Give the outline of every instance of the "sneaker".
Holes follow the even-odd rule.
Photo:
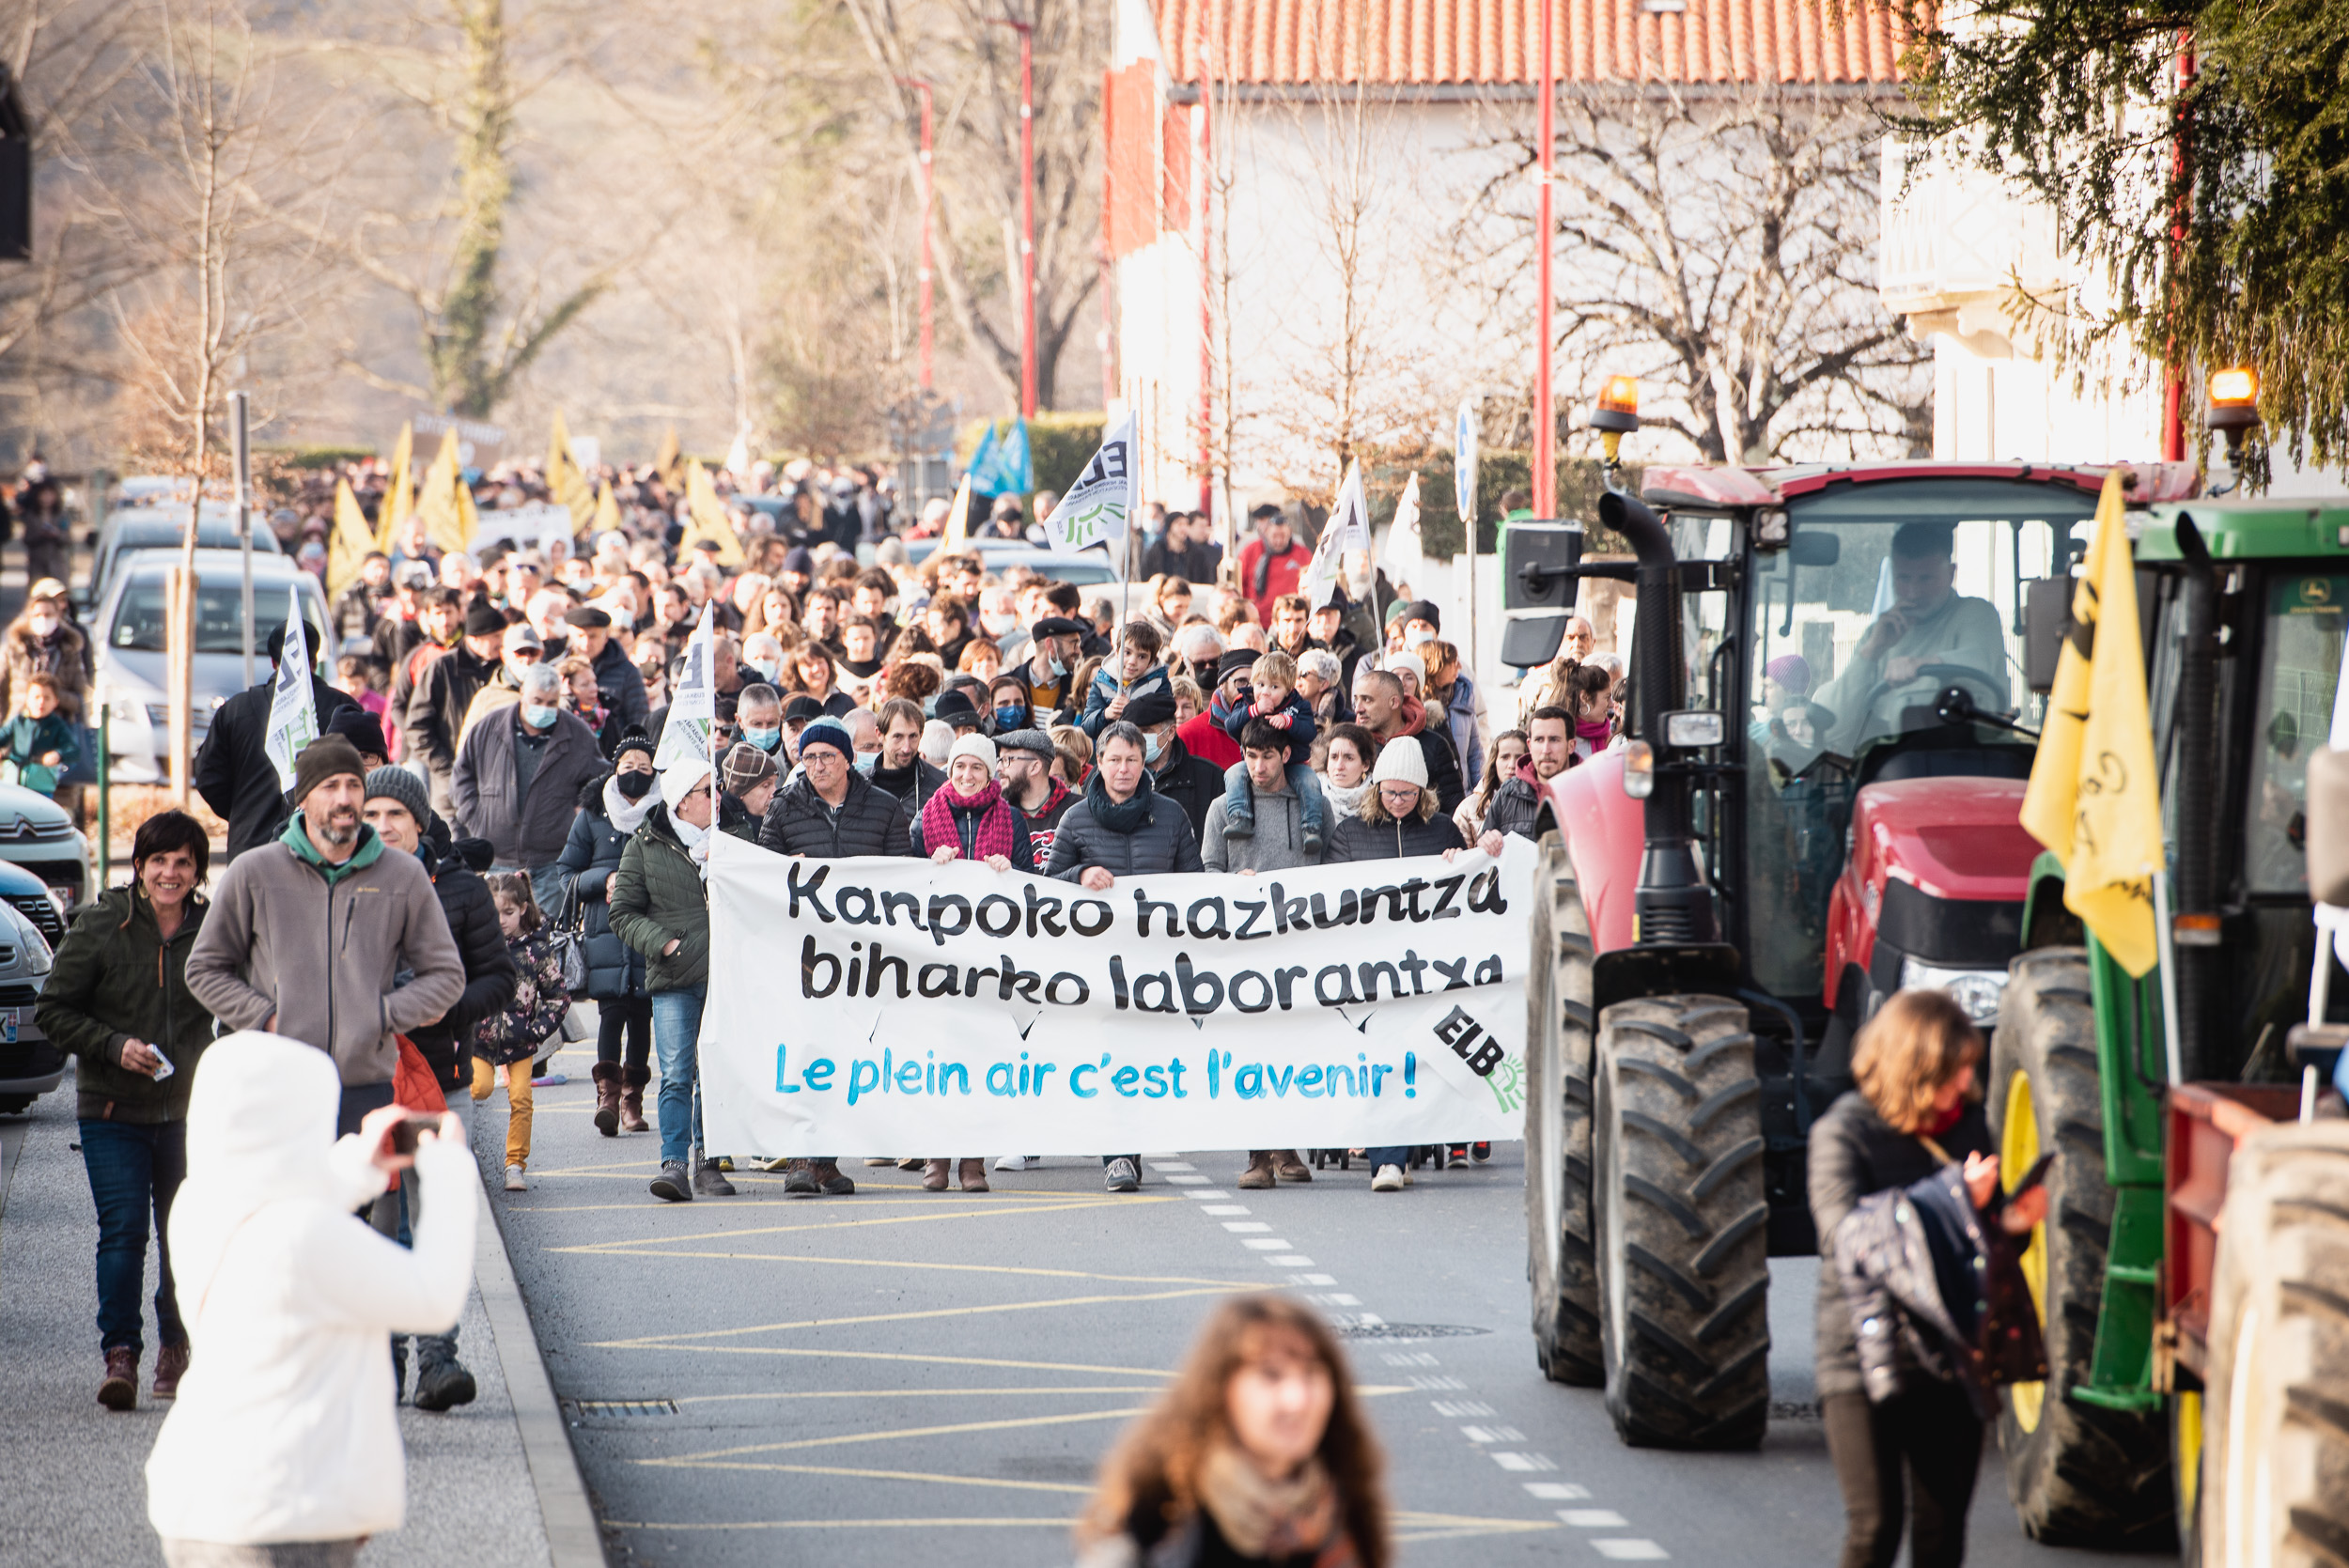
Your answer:
[[[566,1085],[568,1081],[568,1075],[560,1072],[551,1072],[543,1076],[536,1077],[532,1079],[532,1087],[537,1088],[547,1088]]]
[[[651,1181],[650,1189],[655,1196],[670,1202],[690,1202],[693,1196],[693,1186],[684,1160],[663,1161],[660,1173]]]
[[[1401,1190],[1406,1185],[1405,1174],[1399,1166],[1389,1164],[1379,1167],[1371,1184],[1371,1189],[1375,1192],[1388,1192]]]
[[[166,1344],[159,1348],[152,1389],[153,1396],[158,1399],[171,1399],[176,1397],[179,1383],[187,1369],[190,1358],[190,1347],[186,1344]]]
[[[726,1178],[719,1165],[705,1160],[694,1169],[692,1185],[696,1195],[721,1197],[737,1195],[737,1189]]]
[[[1137,1190],[1140,1185],[1140,1176],[1135,1161],[1130,1158],[1120,1157],[1111,1160],[1105,1171],[1105,1188],[1112,1192],[1129,1192]]]
[[[731,1173],[735,1171],[735,1166],[731,1157],[718,1157],[708,1162],[723,1172]]]
[[[853,1180],[841,1172],[836,1164],[831,1161],[814,1163],[809,1173],[818,1190],[826,1196],[848,1196],[855,1194],[855,1186]]]
[[[788,1196],[817,1196],[820,1191],[813,1172],[811,1162],[803,1158],[792,1158],[786,1163],[784,1191]]]
[[[867,1157],[863,1163],[866,1168],[893,1168],[898,1163],[893,1158],[885,1157]]]
[[[520,1165],[509,1165],[506,1168],[505,1180],[505,1190],[508,1192],[524,1192],[529,1190],[523,1167]]]
[[[1468,1148],[1466,1144],[1449,1145],[1447,1152],[1445,1163],[1447,1167],[1465,1164],[1469,1162]]]
[[[1227,837],[1248,838],[1253,835],[1252,816],[1227,812],[1225,831]]]
[[[1470,1148],[1472,1160],[1477,1163],[1484,1163],[1489,1161],[1491,1153],[1491,1144],[1487,1141],[1481,1141],[1470,1144]]]
[[[104,1351],[104,1375],[98,1392],[98,1402],[107,1409],[118,1412],[129,1411],[136,1408],[140,1352],[136,1348],[119,1346]]]
[[[1042,1157],[1012,1155],[1001,1157],[994,1162],[993,1169],[1000,1172],[1021,1172],[1042,1168]]]
[[[1316,860],[1323,854],[1325,846],[1324,837],[1320,832],[1309,830],[1302,833],[1301,840],[1302,851],[1309,860]]]
[[[473,1402],[476,1395],[475,1380],[461,1363],[453,1359],[420,1365],[412,1404],[415,1408],[430,1412],[438,1412]]]

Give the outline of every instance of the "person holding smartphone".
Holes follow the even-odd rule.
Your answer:
[[[1911,1560],[1919,1568],[1950,1568],[1963,1560],[1967,1514],[1983,1449],[1983,1427],[1967,1364],[1936,1368],[1905,1358],[1897,1392],[1872,1399],[1852,1311],[1838,1265],[1838,1233],[1875,1193],[1917,1188],[1953,1166],[1964,1189],[1956,1229],[1977,1238],[1992,1231],[2023,1236],[2046,1217],[2046,1188],[2031,1183],[2000,1201],[1999,1169],[1976,1082],[1985,1042],[1955,1001],[1944,990],[1916,989],[1895,993],[1863,1028],[1855,1042],[1853,1070],[1858,1088],[1841,1096],[1812,1126],[1808,1157],[1809,1195],[1823,1258],[1816,1296],[1815,1375],[1828,1447],[1848,1514],[1841,1568],[1891,1568],[1903,1536],[1905,1506],[1910,1513]]]
[[[159,1247],[153,1398],[173,1399],[189,1360],[188,1336],[178,1303],[166,1227],[186,1169],[188,1103],[195,1067],[211,1035],[212,1017],[186,987],[185,968],[209,907],[199,892],[209,873],[208,834],[194,818],[175,809],[151,815],[137,829],[132,846],[133,881],[107,891],[81,911],[60,944],[35,1008],[43,1034],[79,1061],[76,1075],[80,1144],[99,1218],[97,1278],[103,1372],[97,1400],[111,1411],[134,1409],[144,1344],[142,1295],[150,1214]]]

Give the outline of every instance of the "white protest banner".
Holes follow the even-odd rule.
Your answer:
[[[964,862],[790,859],[724,834],[711,835],[709,983],[700,1047],[708,1147],[770,1157],[922,1151],[1099,1154],[1167,1148],[1351,1147],[1514,1138],[1522,1130],[1527,935],[1535,848],[1514,836],[1498,862],[1477,851],[1245,877],[1207,874],[1122,877],[1105,892]]]
[[[264,741],[265,754],[278,771],[281,790],[292,788],[296,757],[319,734],[311,681],[313,670],[306,631],[301,616],[300,593],[289,589],[288,610]]]
[[[544,551],[550,538],[558,536],[568,545],[576,531],[575,515],[569,507],[557,504],[533,504],[521,506],[479,512],[471,548],[476,553],[490,544],[504,543],[518,549]]]
[[[1310,606],[1317,610],[1331,601],[1343,578],[1343,556],[1351,551],[1368,551],[1371,546],[1371,531],[1359,461],[1347,466],[1333,507],[1310,561],[1301,589]]]
[[[1112,428],[1081,476],[1059,500],[1046,522],[1046,534],[1054,548],[1074,551],[1106,545],[1113,549],[1123,546],[1128,520],[1134,507],[1133,455],[1136,431],[1136,416],[1129,411]]]
[[[686,647],[684,666],[673,687],[672,699],[656,749],[655,768],[665,769],[674,762],[689,757],[708,761],[709,753],[709,738],[715,723],[714,674],[712,667],[712,607],[707,606]]]

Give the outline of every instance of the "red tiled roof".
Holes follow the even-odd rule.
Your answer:
[[[1194,84],[1211,58],[1216,81],[1269,85],[1361,81],[1397,85],[1520,85],[1539,81],[1539,0],[1152,0],[1162,52],[1174,81]],[[1900,78],[1901,31],[1887,9],[1859,0],[1681,0],[1685,9],[1660,9],[1674,0],[1550,0],[1557,75],[1567,83],[1630,82],[1826,84],[1890,83]]]

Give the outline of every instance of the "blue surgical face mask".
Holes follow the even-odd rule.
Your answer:
[[[998,730],[1017,729],[1025,725],[1028,717],[1027,708],[1020,706],[1000,706],[993,709]]]
[[[748,667],[758,675],[765,683],[772,684],[777,680],[780,668],[779,662],[771,660],[747,660]]]
[[[1160,737],[1155,733],[1144,735],[1145,748],[1145,765],[1155,765],[1162,753],[1163,746]]]
[[[770,753],[774,753],[780,744],[782,733],[780,728],[762,728],[745,727],[742,732],[742,739],[762,751]]]
[[[1049,661],[1051,677],[1056,681],[1066,676],[1067,673],[1067,666],[1056,656],[1052,656]]]
[[[524,722],[532,728],[543,730],[552,725],[559,710],[552,706],[541,706],[524,704],[521,714]]]

